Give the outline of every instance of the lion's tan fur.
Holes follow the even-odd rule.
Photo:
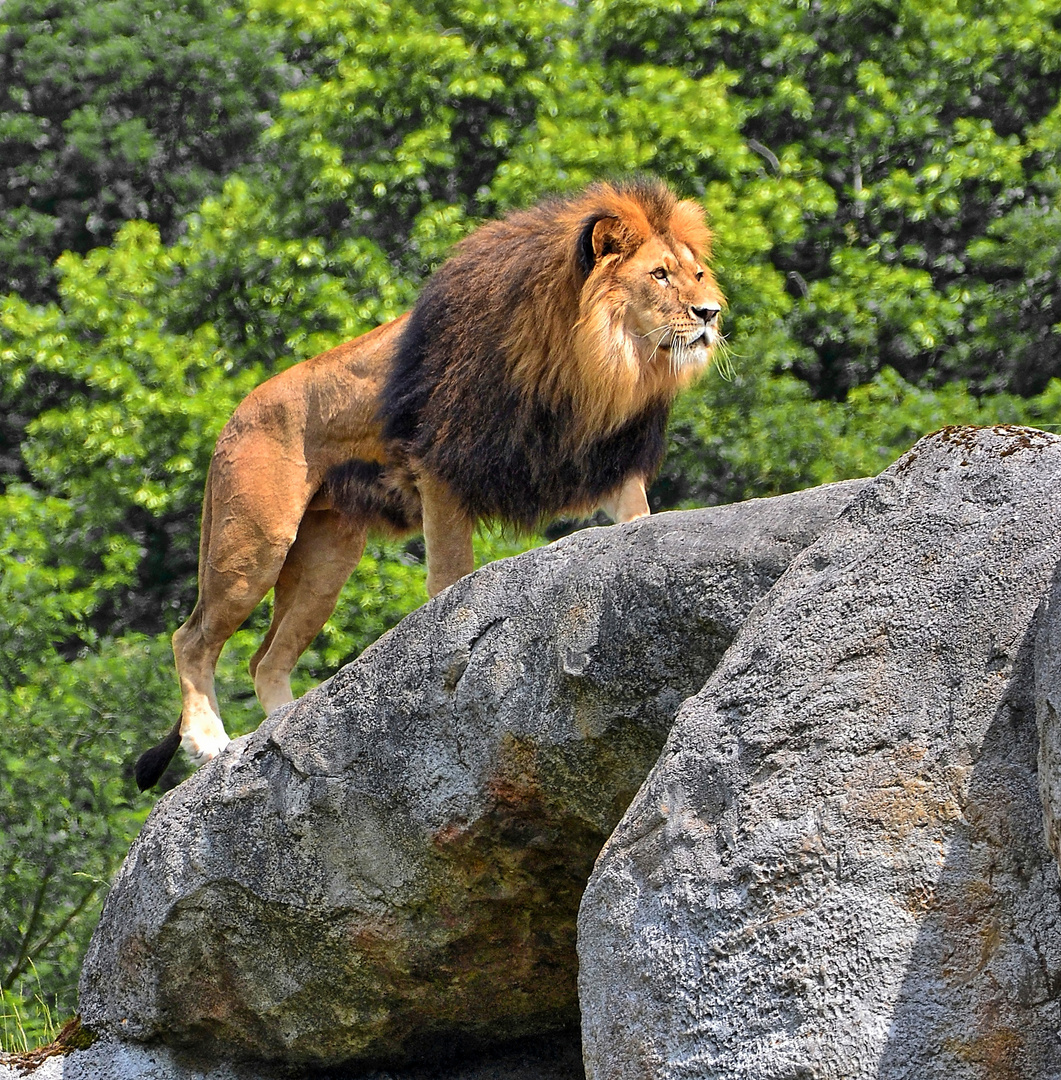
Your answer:
[[[556,511],[583,512],[599,504],[620,521],[648,513],[645,485],[658,466],[666,414],[673,396],[705,367],[717,342],[721,293],[705,265],[711,242],[699,205],[678,200],[661,184],[645,182],[624,186],[596,185],[575,198],[553,201],[483,226],[465,240],[429,283],[413,313],[285,371],[262,384],[241,403],[218,439],[208,477],[201,536],[198,603],[173,640],[182,693],[181,743],[197,762],[218,754],[227,741],[214,694],[214,668],[222,646],[272,587],[275,591],[273,622],[251,665],[259,698],[267,712],[290,698],[290,670],[326,620],[372,529],[402,533],[423,526],[428,551],[428,590],[431,596],[471,569],[471,534],[479,516],[494,516],[523,525]],[[136,773],[142,788],[157,781],[176,745],[177,728],[168,740],[142,757]]]

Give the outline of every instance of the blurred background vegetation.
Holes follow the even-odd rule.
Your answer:
[[[238,0],[226,9],[191,0],[4,0],[0,12],[0,686],[0,1049],[32,1047],[75,1010],[78,966],[111,876],[153,802],[134,791],[130,760],[172,724],[180,708],[167,637],[194,604],[199,504],[212,442],[237,401],[267,375],[401,313],[453,242],[480,220],[597,178],[649,170],[705,204],[717,235],[715,267],[731,303],[726,323],[736,371],[729,381],[712,374],[675,409],[669,459],[651,495],[655,509],[746,499],[881,470],[921,435],[947,423],[1021,422],[1054,429],[1061,419],[1061,0]],[[334,671],[425,598],[418,546],[375,544],[299,671],[300,690]],[[261,612],[224,654],[219,680],[229,730],[247,731],[261,719],[244,666],[265,618]],[[511,550],[489,534],[480,539],[480,560]]]

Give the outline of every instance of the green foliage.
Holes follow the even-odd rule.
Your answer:
[[[173,722],[179,706],[167,636],[194,604],[199,506],[213,440],[238,401],[267,375],[393,318],[411,304],[425,276],[478,220],[599,178],[643,170],[660,174],[706,206],[717,239],[713,261],[730,302],[726,323],[735,375],[710,374],[675,409],[669,460],[651,495],[654,507],[724,502],[880,471],[920,436],[944,424],[1018,422],[1054,427],[1061,419],[1061,90],[1061,0],[831,0],[814,6],[792,0],[239,0],[228,10],[185,1],[165,9],[119,0],[9,0],[0,11],[0,293],[0,453],[0,975],[7,1048],[26,1042],[74,1008],[72,983],[106,885],[150,804],[128,781],[129,761]],[[295,676],[297,691],[329,676],[425,598],[419,546],[374,541]],[[251,730],[261,718],[245,668],[269,617],[266,603],[227,647],[218,670],[222,707],[232,732]],[[520,544],[489,533],[476,539],[479,562],[518,550]]]
[[[186,238],[167,251],[174,270],[165,295],[158,296],[158,310],[170,328],[192,334],[205,325],[217,335],[219,350],[238,366],[259,365],[259,374],[309,357],[392,319],[410,306],[416,296],[415,284],[401,276],[378,246],[366,236],[345,232],[323,236],[312,235],[304,218],[279,206],[263,183],[233,177],[218,196],[206,200],[189,220]]]
[[[86,653],[66,663],[46,663],[23,672],[30,678],[0,697],[0,913],[0,990],[31,987],[49,1011],[65,1018],[75,1007],[73,978],[110,879],[148,812],[150,801],[137,796],[126,767],[131,757],[179,707],[166,640],[129,635],[108,643],[103,653]],[[39,1008],[23,1008],[22,1017],[35,1015]]]
[[[587,34],[604,62],[626,69],[646,62],[697,75],[727,70],[735,77],[729,96],[746,117],[740,131],[764,178],[776,183],[785,177],[793,153],[830,191],[787,237],[774,232],[770,263],[783,274],[795,304],[787,326],[793,342],[779,359],[810,382],[819,396],[838,397],[889,364],[909,378],[970,378],[984,388],[1035,392],[1061,371],[1058,365],[1056,291],[1046,273],[1030,278],[1006,268],[1023,265],[1022,226],[1030,213],[1040,225],[1038,265],[1055,258],[1061,239],[1057,221],[1057,75],[1061,59],[1061,27],[1058,0],[989,1],[837,0],[814,6],[785,0],[649,3],[602,0],[592,4]],[[1014,351],[1007,335],[1016,328],[1022,347]],[[998,249],[982,249],[987,237],[998,239]]]
[[[237,11],[194,0],[165,5],[128,0],[7,0],[0,12],[0,292],[18,291],[31,300],[42,300],[52,292],[51,262],[65,250],[80,252],[111,240],[121,223],[134,217],[152,220],[171,239],[183,214],[195,207],[231,171],[255,156],[256,142],[289,79],[269,33]]]
[[[125,227],[112,248],[100,248],[85,257],[67,254],[58,261],[60,304],[36,309],[12,294],[0,301],[0,359],[6,376],[0,388],[0,407],[16,406],[28,387],[59,386],[21,433],[21,484],[0,497],[0,518],[11,532],[0,554],[5,561],[4,581],[26,579],[18,594],[27,611],[50,589],[64,595],[49,606],[69,609],[67,626],[53,622],[53,643],[93,643],[93,632],[111,633],[116,626],[159,628],[159,610],[186,607],[193,583],[197,548],[197,514],[212,444],[231,409],[261,376],[260,368],[237,371],[232,360],[219,354],[216,335],[208,323],[183,336],[169,331],[158,308],[174,264],[153,227],[133,222]],[[49,550],[49,556],[26,565],[28,552]]]
[[[27,978],[16,983],[14,990],[0,989],[0,1052],[25,1053],[54,1040],[60,1030],[51,1006],[45,997],[38,980]]]
[[[477,215],[492,210],[488,188],[512,147],[542,111],[556,112],[563,76],[574,72],[578,57],[570,36],[572,9],[556,0],[531,5],[513,0],[462,0],[458,2],[373,2],[261,0],[254,5],[263,20],[279,20],[290,37],[310,41],[318,72],[284,100],[285,110],[269,134],[283,160],[294,162],[287,192],[297,198],[310,231],[328,233],[349,228],[376,241],[400,266],[422,272],[464,229],[459,218],[442,220],[443,208],[455,206]],[[441,243],[424,245],[425,234],[415,226],[426,216],[435,222],[431,235],[442,229]]]
[[[1052,380],[1042,395],[1027,400],[1006,393],[975,398],[964,383],[949,383],[935,390],[911,385],[893,369],[885,368],[870,382],[852,390],[843,404],[815,399],[806,384],[790,375],[771,377],[743,373],[727,383],[720,381],[705,386],[702,394],[683,397],[672,420],[671,451],[656,486],[653,501],[665,505],[697,506],[783,493],[847,478],[875,475],[888,466],[922,436],[947,425],[1027,424],[1055,429],[1061,419],[1061,380]]]

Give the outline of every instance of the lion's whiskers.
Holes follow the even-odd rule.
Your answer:
[[[672,338],[669,362],[669,372],[672,377],[676,377],[689,361],[689,355],[691,351],[691,343],[683,336],[676,334]]]
[[[654,334],[658,333],[659,337],[646,363],[651,365],[668,332],[673,328],[668,324],[663,324],[643,334],[635,335],[637,337],[642,339],[650,337]],[[670,361],[671,374],[674,375],[673,360],[673,355]]]
[[[676,376],[686,365],[689,359],[690,347],[690,343],[683,339],[680,339],[676,342],[677,348],[672,350],[672,375]]]
[[[662,325],[651,330],[643,334],[635,335],[640,338],[646,338],[655,333],[662,331],[664,334],[670,328],[668,324],[662,324]]]
[[[657,332],[661,335],[655,345],[652,352],[649,357],[647,363],[651,364],[665,337],[670,328],[669,324],[664,324],[644,334],[636,336],[642,338],[646,338]]]
[[[732,381],[735,377],[736,372],[733,360],[733,351],[725,336],[719,335],[715,343],[716,357],[714,365],[720,377],[725,381]]]

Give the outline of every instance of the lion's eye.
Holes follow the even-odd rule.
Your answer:
[[[659,281],[668,281],[668,273],[666,269],[662,267],[660,267],[652,271],[652,276]]]
[[[703,279],[704,275],[704,271],[702,268],[698,268],[696,274],[696,280],[699,281]]]

